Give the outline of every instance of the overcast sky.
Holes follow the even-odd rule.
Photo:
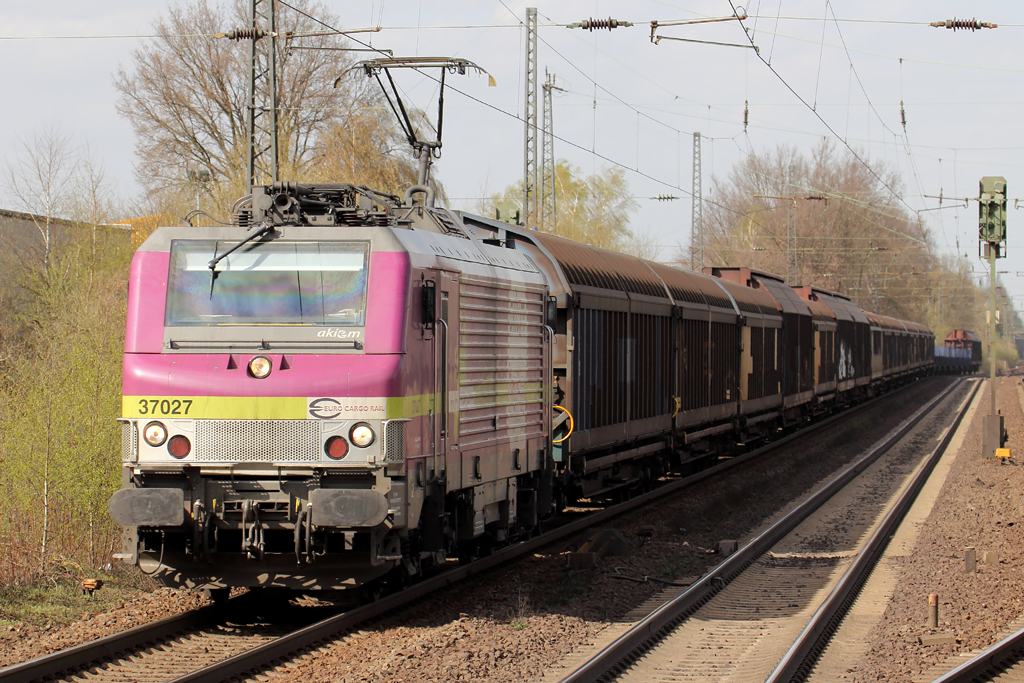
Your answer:
[[[527,6],[538,6],[541,23],[539,65],[554,72],[566,91],[554,100],[554,129],[570,143],[555,141],[555,152],[590,173],[620,164],[641,207],[632,228],[655,234],[665,261],[689,238],[692,132],[703,134],[704,193],[748,152],[765,152],[785,143],[806,151],[827,137],[901,173],[905,202],[916,211],[939,206],[922,195],[976,196],[981,175],[1001,175],[1007,178],[1010,197],[1024,197],[1019,124],[1024,94],[1024,2],[753,0],[745,8],[753,41],[784,83],[750,49],[664,40],[656,46],[649,40],[651,22],[728,16],[732,11],[727,0],[694,2],[470,1],[324,0],[348,28],[382,24],[371,42],[398,55],[459,56],[476,62],[497,78],[497,88],[476,75],[449,81],[491,108],[451,92],[446,100],[444,149],[437,171],[456,207],[471,207],[481,195],[498,191],[522,177],[522,95],[524,33],[520,26]],[[169,5],[162,0],[106,0],[101,3],[36,0],[0,5],[0,60],[5,94],[0,100],[0,156],[13,161],[42,125],[54,125],[93,151],[123,194],[135,193],[132,129],[118,114],[112,75],[119,65],[131,66],[131,50],[147,41],[154,21]],[[923,213],[941,252],[968,254],[979,276],[985,267],[977,257],[977,203]],[[1011,294],[1024,296],[1024,244],[1011,198],[1009,217],[1009,257],[998,263]],[[741,45],[747,38],[736,22],[659,28],[658,34]],[[593,16],[635,22],[635,27],[590,33],[562,26]],[[1001,27],[974,33],[928,27],[928,21],[975,17]],[[408,88],[415,105],[425,106],[436,96],[429,82]],[[682,197],[671,203],[647,199],[664,193]],[[134,36],[78,40],[50,36]],[[749,101],[749,127],[743,132],[744,102]],[[906,133],[900,121],[901,99],[906,110]],[[824,124],[786,85],[816,109]]]

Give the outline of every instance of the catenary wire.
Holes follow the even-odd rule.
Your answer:
[[[607,156],[557,135],[552,135],[555,139],[583,152],[591,154],[600,159],[620,168],[637,174],[652,181],[681,192],[692,199],[693,195],[691,191],[617,161]],[[525,122],[523,118],[518,115],[507,111],[497,106],[480,99],[449,84],[450,89],[477,103],[485,106],[520,122]],[[912,212],[916,214],[915,210],[886,183],[853,150],[844,140],[846,146],[858,161],[863,164],[872,175]],[[278,0],[282,4],[311,19],[331,30],[337,31],[339,30],[298,9],[283,0]],[[737,215],[745,215],[745,213],[724,205],[709,198],[703,198],[704,202]],[[845,199],[856,205],[877,211],[890,218],[910,221],[905,218],[901,219],[881,211],[865,203],[858,203],[849,198],[837,196],[836,199]],[[904,233],[881,225],[868,219],[866,220],[887,231],[910,240],[920,242],[920,240]],[[768,65],[775,75],[807,106],[803,100],[770,65]],[[622,100],[609,91],[598,84],[581,71],[586,78],[614,98],[622,102]],[[353,41],[369,47],[367,44],[351,36],[347,36]],[[836,134],[820,116],[818,117],[834,135],[838,138]],[[506,10],[512,13],[502,0],[499,0]],[[428,74],[422,74],[427,78],[436,79]],[[559,54],[560,58],[566,58]]]
[[[555,135],[554,137],[563,143],[584,152],[588,152],[601,159],[609,163],[628,171],[630,171],[664,186],[677,190],[692,198],[692,192],[689,191],[679,186],[651,175],[636,168],[632,168],[594,150],[589,150],[582,146],[560,136]],[[477,103],[483,105],[518,121],[523,122],[522,118],[516,114],[507,111],[490,103],[486,102],[459,89],[453,86],[449,86],[452,90]],[[607,93],[622,104],[627,106],[634,111],[648,119],[659,124],[676,131],[681,132],[671,126],[648,115],[633,107],[620,98],[615,95],[599,84],[581,71],[580,73],[590,80],[603,91]],[[300,14],[333,31],[341,32],[340,30],[311,15],[304,11],[297,8],[283,0],[279,0],[281,4],[286,6]],[[714,201],[709,198],[703,200],[714,206],[717,206],[730,212],[742,215],[743,213]],[[349,35],[350,39],[371,49],[377,49],[372,46]],[[564,56],[559,53],[546,41],[544,41],[546,45],[558,54],[563,59],[571,64]],[[887,184],[886,184],[868,167],[872,174],[889,189]],[[915,239],[901,233],[895,233],[907,238]],[[893,192],[893,195],[903,201],[897,194]],[[785,83],[784,79],[776,73],[777,76]],[[502,5],[511,13],[507,6],[506,7],[502,1]],[[198,35],[195,37],[203,37],[203,35]],[[386,54],[382,51],[378,50],[382,54]],[[429,78],[430,76],[426,74],[423,74]],[[857,157],[859,161],[864,162]],[[889,214],[883,214],[891,217]],[[792,92],[796,93],[790,88]]]
[[[594,156],[615,166],[636,174],[672,189],[680,192],[693,199],[692,191],[686,189],[656,177],[650,174],[628,166],[611,158],[553,133],[555,139],[574,148]],[[457,88],[449,83],[445,83],[447,88],[475,102],[525,124],[524,119],[517,114],[505,110]],[[276,1],[305,16],[332,31],[340,31],[336,28],[282,0]],[[721,208],[726,211],[744,216],[742,212],[709,199],[705,198],[704,202]],[[346,35],[349,39],[371,49],[377,49],[350,35]],[[424,77],[437,81],[437,77],[421,72]]]
[[[783,84],[796,97],[814,114],[836,139],[841,141],[855,158],[896,198],[906,206],[911,212],[916,212],[898,193],[868,165],[845,140],[839,136],[827,121],[817,113],[791,85],[758,53],[758,57]],[[744,29],[744,33],[753,46],[753,42],[741,20],[739,20],[740,26]],[[735,14],[735,5],[733,0],[728,0]]]
[[[642,171],[630,167],[602,154],[557,135],[552,135],[556,140],[594,156],[613,165],[646,178],[657,183],[681,192],[692,198],[692,192]],[[526,122],[518,114],[512,113],[461,90],[449,83],[445,83],[447,88],[477,103],[521,122]],[[276,0],[281,4],[303,15],[330,30],[341,32],[337,29],[282,0]],[[367,47],[375,48],[348,34],[349,39]],[[723,209],[742,215],[742,212],[720,204]],[[424,77],[434,80],[439,80],[429,74],[421,72]],[[703,200],[712,204],[711,200]],[[383,51],[378,50],[382,55]]]

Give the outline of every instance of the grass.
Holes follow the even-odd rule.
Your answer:
[[[63,625],[79,619],[86,615],[113,609],[143,592],[151,590],[156,586],[133,570],[114,568],[107,572],[97,570],[90,573],[90,578],[101,578],[105,585],[91,596],[80,591],[80,578],[67,577],[51,579],[32,585],[16,585],[0,586],[0,628],[5,629],[10,626],[18,627],[25,625],[40,627],[47,625]]]
[[[524,631],[527,627],[526,620],[532,612],[530,594],[532,586],[523,584],[517,576],[516,579],[516,588],[513,598],[511,626],[518,631]]]

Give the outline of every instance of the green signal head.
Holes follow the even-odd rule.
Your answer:
[[[980,182],[979,201],[979,240],[996,245],[1006,241],[1006,223],[1007,203],[1006,178],[995,176],[982,177]]]

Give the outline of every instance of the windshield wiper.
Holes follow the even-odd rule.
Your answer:
[[[255,231],[250,235],[219,256],[217,254],[217,245],[215,245],[214,258],[208,263],[208,267],[211,271],[211,280],[210,297],[212,300],[214,285],[217,275],[216,267],[219,262],[246,244],[260,237],[265,234],[274,230],[274,225],[268,222],[263,222],[257,226]]]

